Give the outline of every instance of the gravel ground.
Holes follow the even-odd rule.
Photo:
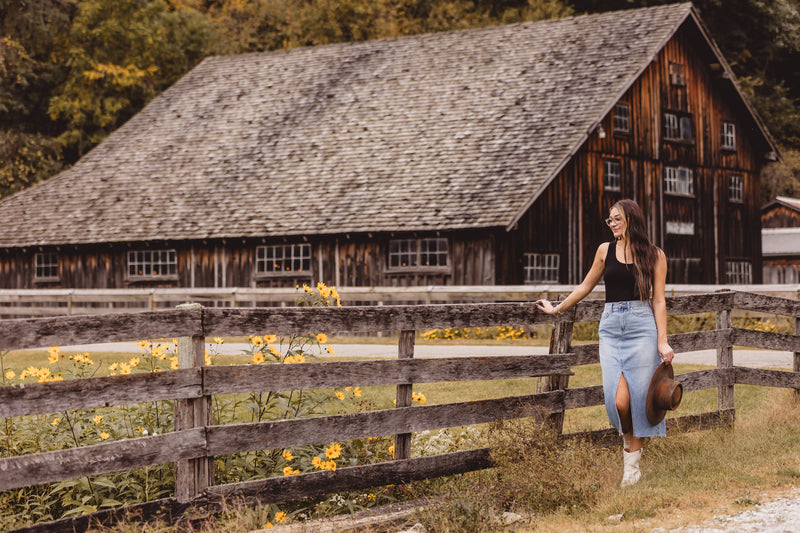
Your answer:
[[[791,533],[800,531],[800,489],[795,488],[790,494],[755,506],[735,514],[716,516],[702,524],[671,529],[657,528],[652,531],[655,533],[749,533],[753,532],[764,533]]]

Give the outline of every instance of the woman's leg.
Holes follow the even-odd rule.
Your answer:
[[[632,418],[630,406],[630,393],[623,373],[620,377],[617,389],[615,400],[616,405],[619,416],[623,434],[630,434],[630,447],[627,451],[634,452],[642,448],[643,443],[643,439],[632,435]]]

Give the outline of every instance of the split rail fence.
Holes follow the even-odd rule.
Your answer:
[[[294,288],[269,288],[228,287],[224,288],[134,288],[112,289],[0,289],[0,316],[17,318],[89,314],[109,314],[123,312],[170,309],[181,303],[194,302],[210,307],[242,307],[295,306],[299,291]],[[557,299],[568,294],[575,288],[570,285],[531,285],[368,287],[337,287],[344,305],[378,305],[452,303],[527,302],[540,298]],[[667,296],[674,296],[709,293],[724,289],[758,293],[792,299],[800,299],[800,284],[744,285],[702,285],[668,284],[666,290]],[[601,285],[589,297],[601,299],[605,295]]]
[[[180,370],[0,387],[0,418],[174,399],[175,432],[83,447],[0,459],[0,491],[167,463],[175,463],[176,479],[173,497],[31,526],[18,531],[84,531],[92,521],[109,524],[123,516],[155,516],[175,522],[186,519],[187,513],[214,513],[229,501],[252,506],[468,472],[493,466],[488,448],[411,458],[410,443],[413,432],[478,424],[545,413],[561,432],[565,410],[603,404],[602,385],[574,388],[568,387],[572,367],[598,363],[598,344],[571,345],[574,323],[599,320],[603,301],[584,301],[557,318],[537,312],[533,303],[513,303],[339,307],[207,308],[197,305],[168,310],[105,315],[0,320],[0,351],[52,345],[60,346],[179,337]],[[721,292],[667,298],[671,316],[715,312],[717,329],[671,335],[669,340],[676,352],[717,349],[717,368],[677,375],[686,393],[711,388],[718,389],[718,408],[710,412],[668,418],[668,431],[693,431],[733,424],[735,383],[800,389],[800,301],[740,292]],[[399,331],[397,359],[279,365],[203,366],[205,338],[216,336],[240,336],[263,331],[280,334],[333,331]],[[218,426],[211,424],[211,399],[215,395],[277,390],[318,389],[349,386],[396,385],[396,408],[343,415]],[[395,435],[395,461],[214,486],[213,457],[227,454],[335,442],[382,435]],[[414,333],[430,329],[537,324],[555,322],[549,355],[414,359]],[[540,376],[544,392],[485,400],[411,407],[412,387],[420,383],[506,379]],[[792,372],[733,366],[733,345],[795,352]],[[769,333],[732,327],[731,312],[736,309],[787,316],[795,320],[795,334]],[[610,429],[561,436],[567,438],[579,436],[607,444],[619,439]]]

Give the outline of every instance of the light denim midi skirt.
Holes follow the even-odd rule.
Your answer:
[[[650,381],[661,360],[658,350],[658,337],[654,314],[648,302],[637,301],[606,302],[599,326],[599,355],[602,373],[605,404],[610,423],[621,433],[621,425],[615,399],[620,376],[624,375],[630,392],[633,435],[637,437],[665,436],[666,420],[654,426],[650,425],[646,415],[646,397]]]

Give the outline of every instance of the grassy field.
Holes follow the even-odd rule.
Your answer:
[[[582,443],[564,447],[548,440],[546,432],[531,424],[510,424],[482,427],[473,439],[462,443],[463,448],[491,445],[501,466],[492,470],[414,484],[410,497],[444,496],[444,502],[434,511],[420,513],[413,519],[421,522],[431,531],[511,531],[492,522],[492,518],[509,509],[525,517],[512,528],[517,532],[562,531],[611,531],[623,533],[694,524],[719,514],[734,513],[800,487],[800,405],[790,390],[739,385],[735,386],[736,422],[733,431],[724,429],[673,435],[660,439],[651,439],[646,445],[642,460],[643,480],[633,488],[618,488],[623,463],[620,448],[605,449]],[[424,384],[414,386],[414,391],[424,393],[428,405],[533,393],[536,389],[536,378],[485,382]],[[326,407],[329,413],[392,407],[396,388],[388,387],[364,387],[360,402],[333,402]],[[565,418],[565,433],[609,427],[603,406],[569,411]],[[249,531],[259,522],[258,509],[242,511],[239,517],[228,516],[206,526],[206,531]],[[716,409],[716,389],[687,393],[676,416],[704,412]],[[46,351],[20,351],[4,355],[5,370],[47,364]],[[600,384],[598,364],[576,368],[569,384],[571,388]],[[99,352],[90,354],[97,367],[94,375],[106,375],[108,365],[138,354]],[[114,531],[173,531],[169,528],[122,525]],[[241,356],[217,356],[215,364],[244,363]],[[707,367],[676,364],[676,374]]]

